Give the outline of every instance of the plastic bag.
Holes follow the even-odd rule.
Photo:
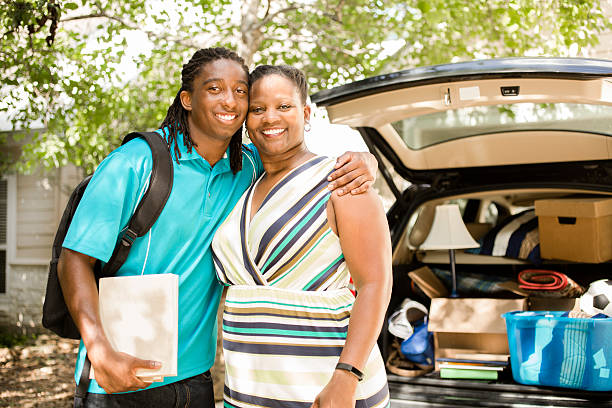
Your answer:
[[[401,353],[406,359],[414,363],[425,366],[432,366],[434,363],[433,333],[428,331],[428,322],[426,317],[421,324],[415,325],[413,334],[401,343]]]

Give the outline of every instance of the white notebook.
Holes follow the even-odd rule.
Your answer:
[[[155,370],[140,369],[136,374],[145,381],[161,381],[166,376],[177,376],[178,336],[178,276],[173,274],[157,274],[136,276],[102,278],[99,282],[99,308],[103,329],[114,350],[126,353],[139,358],[162,362],[162,367]],[[92,366],[91,377],[95,379]]]

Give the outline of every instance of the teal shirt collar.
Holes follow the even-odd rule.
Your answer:
[[[184,144],[183,137],[182,133],[178,132],[177,135],[177,144],[179,149],[180,155],[179,161],[190,160],[201,160],[209,166],[211,165],[198,153],[196,149],[192,147],[191,152],[188,152],[187,146]],[[214,168],[218,171],[227,171],[231,170],[229,156],[230,158],[230,148],[229,145],[223,157],[220,161],[215,164]],[[176,154],[174,150],[174,146],[170,146],[171,151],[173,159],[176,159]],[[164,129],[159,129],[158,133],[165,135],[167,131],[164,127]]]

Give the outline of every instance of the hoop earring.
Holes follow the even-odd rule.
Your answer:
[[[305,126],[304,124],[304,129],[307,133],[308,132],[311,130],[311,125],[309,121],[306,121]]]

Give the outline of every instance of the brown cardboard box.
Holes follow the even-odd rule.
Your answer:
[[[450,294],[444,285],[429,267],[424,266],[408,273],[409,276],[426,295],[430,298],[445,297]]]
[[[612,199],[604,198],[585,198],[583,199],[548,199],[535,201],[535,212],[538,217],[541,257],[547,259],[555,259],[582,262],[604,262],[612,259]]]
[[[460,355],[495,355],[499,361],[509,354],[509,349],[505,322],[501,315],[504,313],[516,310],[526,310],[527,304],[527,299],[455,298],[434,298],[431,303],[428,330],[434,332],[435,359],[442,357],[461,358]]]

